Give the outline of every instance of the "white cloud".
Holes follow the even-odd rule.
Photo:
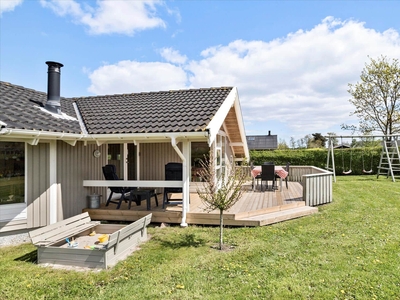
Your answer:
[[[22,4],[23,0],[1,0],[0,3],[0,16],[1,16],[3,12],[9,11],[13,11],[15,7],[21,4]]]
[[[158,0],[140,1],[114,1],[100,0],[96,1],[97,5],[95,8],[86,4],[82,4],[73,0],[41,0],[42,6],[52,9],[55,13],[61,16],[71,16],[76,23],[88,26],[90,34],[105,34],[116,33],[129,35],[133,35],[138,31],[159,27],[163,28],[166,26],[163,20],[156,16],[156,5],[162,5],[163,1]]]
[[[127,61],[104,66],[94,71],[90,76],[92,84],[89,90],[97,94],[122,93],[189,88],[228,86],[238,86],[239,93],[246,129],[251,127],[251,134],[265,134],[265,129],[274,124],[284,124],[291,135],[315,132],[330,132],[334,126],[339,127],[341,123],[352,124],[357,120],[349,115],[353,108],[348,100],[351,96],[347,93],[348,83],[358,82],[364,65],[369,62],[368,56],[375,58],[381,55],[386,55],[390,58],[400,58],[400,34],[392,28],[381,33],[365,27],[365,24],[354,20],[344,21],[328,17],[309,31],[299,30],[279,39],[268,41],[251,41],[237,40],[225,45],[213,46],[201,52],[202,59],[195,61],[186,61],[186,56],[171,48],[164,49],[159,53],[169,62],[180,65],[176,66],[168,63]],[[257,125],[263,132],[257,132]]]
[[[381,33],[365,27],[363,23],[352,21],[342,21],[329,17],[309,31],[300,30],[283,38],[267,42],[236,40],[227,45],[211,47],[202,51],[203,60],[189,62],[187,69],[191,72],[190,83],[195,87],[236,85],[239,91],[244,118],[253,122],[274,121],[284,121],[292,131],[322,131],[332,126],[350,122],[349,113],[354,109],[348,101],[347,84],[358,80],[365,63],[369,61],[368,56],[376,57],[382,54],[391,57],[400,57],[400,40],[398,32],[392,29]]]
[[[174,64],[183,64],[187,61],[187,57],[184,55],[182,55],[178,52],[180,51],[175,50],[172,48],[164,48],[160,50],[160,52],[161,56],[168,62],[170,62]]]
[[[92,72],[89,77],[92,83],[89,89],[90,92],[97,94],[131,93],[136,92],[161,91],[163,90],[178,89],[184,87],[187,79],[185,73],[181,68],[168,63],[153,62],[145,63],[133,61],[122,61],[114,65],[105,65]]]

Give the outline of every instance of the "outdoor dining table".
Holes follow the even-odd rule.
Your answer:
[[[281,166],[275,166],[275,173],[280,179],[280,191],[282,191],[282,180],[286,178],[288,176],[288,172]],[[253,182],[253,191],[255,188],[255,180],[257,176],[261,174],[262,170],[262,167],[260,166],[254,166],[254,167],[251,171]]]
[[[146,206],[147,210],[151,210],[151,197],[155,197],[156,206],[158,206],[158,201],[156,191],[154,188],[140,188],[133,190],[130,192],[130,196],[128,208],[129,210],[131,207],[131,203],[135,195],[138,202],[136,203],[139,205],[142,200],[146,200]]]

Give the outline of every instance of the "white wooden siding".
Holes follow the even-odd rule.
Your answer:
[[[181,158],[178,155],[170,143],[144,143],[140,145],[139,153],[140,161],[140,180],[165,180],[165,165],[170,162],[182,162]],[[182,150],[182,143],[178,143],[178,147]]]
[[[35,146],[28,145],[26,158],[27,170],[27,174],[25,174],[27,183],[27,195],[25,195],[27,203],[27,227],[30,228],[44,226],[48,224],[49,220],[49,164],[50,164],[49,157],[50,148],[48,143],[40,143]]]
[[[99,147],[95,144],[88,144],[85,146],[83,142],[78,142],[74,147],[59,140],[57,144],[57,177],[59,193],[61,196],[59,207],[58,221],[68,218],[81,213],[83,208],[87,208],[87,196],[94,193],[102,195],[101,202],[106,202],[106,188],[92,187],[83,187],[82,182],[87,179],[103,180],[102,167],[107,164],[107,145],[105,144]],[[93,156],[93,151],[97,149],[102,153],[98,159]]]

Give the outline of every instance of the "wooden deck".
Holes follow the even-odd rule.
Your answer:
[[[230,209],[224,213],[224,224],[234,226],[262,226],[312,214],[317,212],[318,208],[306,206],[303,200],[303,186],[298,182],[289,182],[289,190],[284,185],[281,191],[252,191],[249,185],[241,199]],[[107,208],[103,203],[98,209],[84,209],[83,212],[88,212],[92,220],[115,221],[133,221],[137,220],[151,212],[152,214],[152,222],[159,223],[173,223],[180,224],[182,219],[182,207],[180,204],[176,205],[167,205],[165,209],[162,209],[162,195],[158,195],[159,206],[157,207],[153,198],[151,205],[151,211],[146,210],[145,201],[139,206],[133,203],[129,211],[127,204],[123,203],[120,209],[116,209],[116,204],[110,204]],[[187,213],[187,223],[201,225],[219,225],[219,211],[207,212],[204,210],[205,206],[201,201],[197,193],[190,193],[190,212]]]

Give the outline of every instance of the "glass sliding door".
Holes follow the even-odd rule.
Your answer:
[[[128,144],[127,163],[128,176],[128,180],[137,180],[137,145],[136,147],[133,143],[129,143],[131,144]]]
[[[132,143],[128,144],[108,144],[108,164],[112,164],[116,166],[116,172],[118,177],[122,179],[131,180],[137,180],[137,147]]]
[[[201,170],[201,164],[200,162],[205,159],[206,156],[208,159],[210,148],[207,142],[192,142],[191,145],[191,181],[193,182],[197,182],[201,181],[200,175],[199,171]]]
[[[0,206],[19,203],[25,203],[25,143],[21,142],[0,142]]]
[[[119,178],[123,178],[124,176],[124,161],[123,148],[123,144],[108,144],[108,164],[115,165],[116,167],[116,173]]]

